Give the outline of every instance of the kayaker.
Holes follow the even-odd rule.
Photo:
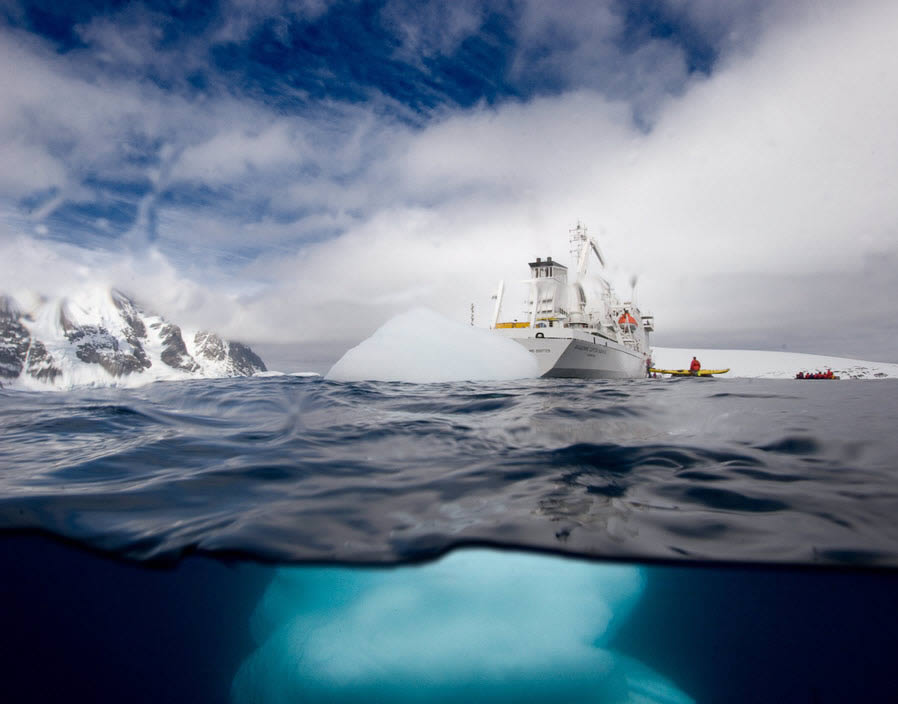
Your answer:
[[[690,371],[693,375],[697,375],[701,368],[701,364],[694,355],[692,361],[690,365]]]

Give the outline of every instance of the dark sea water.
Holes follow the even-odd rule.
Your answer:
[[[315,378],[277,377],[156,384],[136,389],[43,394],[0,390],[0,625],[5,701],[227,701],[242,702],[344,701],[799,702],[898,701],[898,431],[898,384],[887,381],[663,380],[433,384],[335,383]]]

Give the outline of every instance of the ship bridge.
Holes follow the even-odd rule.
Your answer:
[[[530,311],[530,326],[535,327],[552,327],[567,317],[565,290],[567,285],[567,267],[549,257],[544,260],[539,258],[529,264],[531,272],[531,287],[530,298],[527,302],[527,306]]]
[[[566,284],[568,268],[564,265],[555,261],[549,256],[545,261],[538,257],[535,262],[530,262],[529,265],[532,279],[553,279],[560,284]]]

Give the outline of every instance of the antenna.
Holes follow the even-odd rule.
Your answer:
[[[572,260],[572,267],[576,266],[575,262],[579,262],[583,246],[587,243],[588,239],[587,233],[587,229],[578,219],[575,227],[569,230],[569,234],[570,252]]]
[[[496,328],[501,309],[504,290],[504,280],[500,280],[496,294],[491,297],[496,300],[492,320],[490,327],[492,329]]]
[[[475,323],[475,307],[473,301],[470,305],[470,325],[473,327]]]

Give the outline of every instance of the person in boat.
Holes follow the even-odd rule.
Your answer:
[[[697,375],[701,368],[701,364],[699,360],[693,355],[692,361],[690,365],[690,371],[693,375]]]
[[[799,371],[796,375],[796,379],[804,379],[805,377],[805,375],[803,371]]]

